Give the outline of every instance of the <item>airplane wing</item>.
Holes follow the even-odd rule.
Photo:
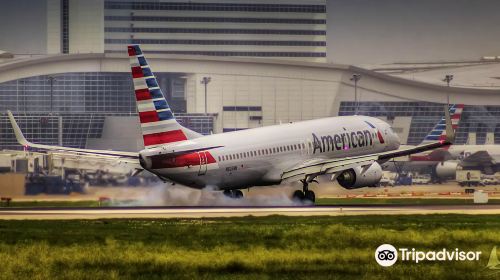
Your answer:
[[[409,155],[449,145],[452,143],[447,141],[438,142],[430,143],[408,148],[385,152],[347,158],[329,159],[310,161],[302,163],[283,172],[282,176],[282,180],[290,180],[292,181],[305,179],[310,182],[315,177],[319,175],[330,174],[337,174],[341,172],[358,166],[367,167],[376,162],[381,164],[392,158]]]
[[[454,139],[454,133],[449,112],[445,106],[446,130],[446,139],[411,147],[407,147],[397,150],[352,157],[307,161],[284,171],[281,176],[282,180],[288,180],[292,181],[299,180],[305,180],[310,183],[316,176],[326,174],[334,174],[335,176],[346,170],[359,166],[365,169],[375,162],[383,163],[393,158],[398,157],[405,156],[430,150],[451,145]]]
[[[62,151],[77,154],[94,155],[98,155],[106,157],[120,157],[134,159],[138,159],[138,152],[111,151],[107,150],[96,150],[73,148],[47,145],[31,143],[25,138],[14,117],[11,111],[7,111],[7,112],[17,140],[20,144],[26,147],[31,147],[44,150],[58,151]]]

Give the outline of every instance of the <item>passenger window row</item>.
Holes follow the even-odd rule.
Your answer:
[[[266,156],[281,153],[283,153],[306,149],[305,148],[305,144],[301,143],[302,144],[295,144],[276,147],[271,148],[261,149],[244,152],[225,155],[219,156],[218,159],[220,161],[239,160],[238,159],[252,158]]]

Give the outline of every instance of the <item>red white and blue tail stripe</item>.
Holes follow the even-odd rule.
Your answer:
[[[139,45],[128,45],[128,52],[135,91],[136,103],[139,116],[144,143],[145,148],[153,148],[160,145],[174,142],[183,141],[188,139],[182,127],[176,120],[168,104],[148,63],[141,50]]]
[[[446,124],[445,117],[442,117],[440,121],[436,124],[432,131],[424,138],[423,143],[442,140],[446,140]],[[449,110],[452,123],[452,127],[455,132],[458,127],[461,116],[464,108],[464,104],[452,104]]]

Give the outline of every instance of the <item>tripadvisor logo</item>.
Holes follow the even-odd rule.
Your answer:
[[[478,261],[482,252],[480,251],[463,251],[456,248],[453,250],[449,250],[445,248],[437,251],[421,251],[414,248],[410,249],[406,248],[402,248],[396,249],[392,244],[382,244],[375,251],[375,259],[379,265],[386,267],[394,265],[398,259],[402,262],[411,262],[418,263],[424,261],[438,262],[447,261]],[[498,267],[495,269],[500,269],[500,263],[497,258],[494,267]]]
[[[398,257],[398,253],[395,247],[389,244],[383,244],[378,247],[375,252],[375,259],[379,265],[386,267],[391,266],[396,262]]]

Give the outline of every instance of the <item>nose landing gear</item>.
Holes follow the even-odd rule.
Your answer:
[[[301,180],[301,181],[303,185],[303,190],[297,190],[293,193],[292,198],[294,200],[299,201],[305,203],[315,203],[315,193],[307,188],[309,183],[305,180]],[[318,181],[314,180],[310,181],[318,183]]]

